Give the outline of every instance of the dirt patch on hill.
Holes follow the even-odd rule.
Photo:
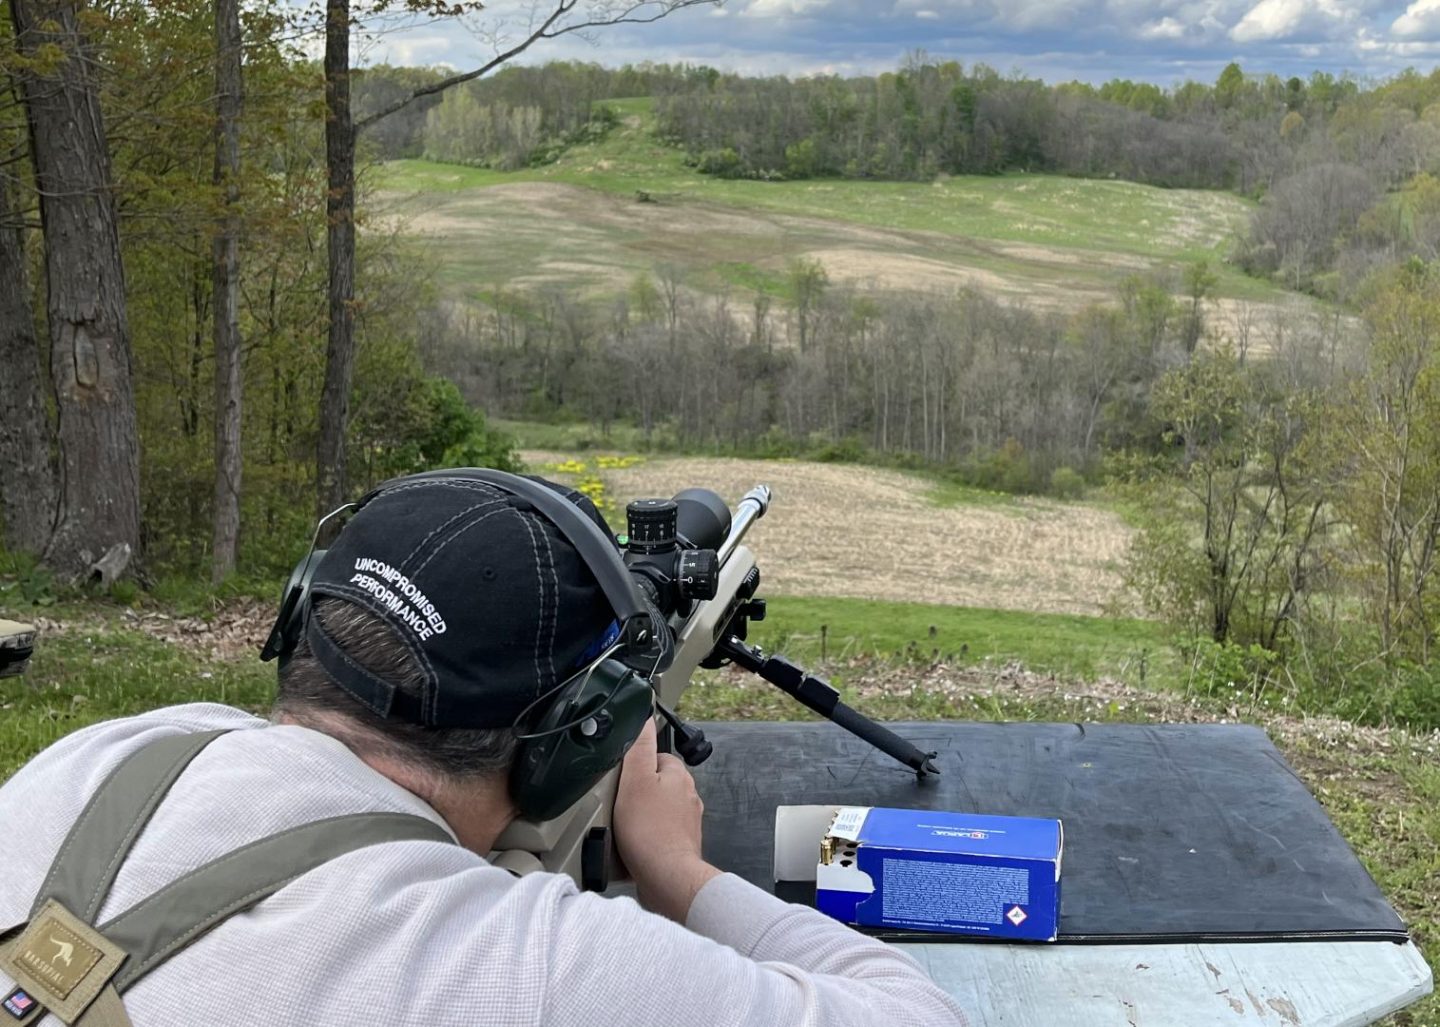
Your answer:
[[[990,244],[991,248],[1009,258],[1040,264],[1077,267],[1093,267],[1097,265],[1133,271],[1144,270],[1153,266],[1155,262],[1139,256],[1094,250],[1065,249],[1029,244],[997,242]]]
[[[951,292],[959,288],[972,288],[992,292],[1011,292],[1016,284],[996,273],[944,261],[905,254],[865,249],[833,248],[812,250],[803,255],[807,258],[820,262],[831,280],[884,289],[920,291]]]
[[[746,538],[757,555],[768,585],[778,594],[927,602],[1045,612],[1098,614],[1114,604],[1127,605],[1119,569],[1132,534],[1116,515],[1093,507],[1034,499],[998,500],[993,504],[940,506],[930,499],[931,487],[924,479],[902,473],[848,465],[711,458],[655,459],[627,469],[601,472],[611,495],[621,504],[644,496],[667,496],[692,485],[711,488],[732,505],[757,482],[770,485],[775,496],[770,511]],[[538,467],[541,454],[526,454]]]

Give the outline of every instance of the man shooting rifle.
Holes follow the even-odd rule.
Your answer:
[[[362,500],[334,543],[296,569],[267,651],[280,657],[278,694],[270,721],[212,703],[180,706],[87,727],[49,747],[0,788],[0,1022],[100,1025],[303,1023],[325,1024],[680,1025],[958,1025],[965,1018],[910,958],[804,907],[789,905],[702,860],[700,799],[682,761],[657,749],[649,674],[663,669],[665,623],[634,587],[602,519],[580,494],[493,472],[470,469],[391,481]],[[619,765],[613,840],[635,883],[640,903],[581,892],[567,875],[512,873],[486,860],[503,831],[519,818],[542,821],[579,799]]]

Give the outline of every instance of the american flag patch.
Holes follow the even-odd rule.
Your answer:
[[[24,990],[17,988],[3,1000],[3,1008],[17,1019],[24,1018],[35,1004],[35,1000],[28,995]]]

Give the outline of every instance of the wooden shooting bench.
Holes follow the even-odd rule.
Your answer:
[[[1065,831],[1060,938],[1052,944],[1007,944],[954,935],[885,933],[927,967],[935,980],[986,1025],[1108,1027],[1265,1024],[1274,1027],[1334,1027],[1369,1024],[1431,991],[1432,975],[1398,917],[1329,819],[1261,729],[1241,725],[1001,724],[926,722],[888,725],[922,749],[938,751],[939,777],[920,782],[906,768],[829,723],[745,723],[704,725],[715,754],[694,772],[705,806],[705,854],[711,862],[795,901],[807,901],[813,886],[774,884],[772,866],[775,806],[817,804],[908,807],[1061,818]]]

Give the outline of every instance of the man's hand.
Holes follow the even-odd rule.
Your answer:
[[[683,924],[691,903],[702,886],[721,872],[701,858],[701,825],[703,806],[688,770],[678,756],[658,752],[654,720],[649,720],[623,761],[614,811],[614,829],[618,851],[634,879],[643,906]]]

